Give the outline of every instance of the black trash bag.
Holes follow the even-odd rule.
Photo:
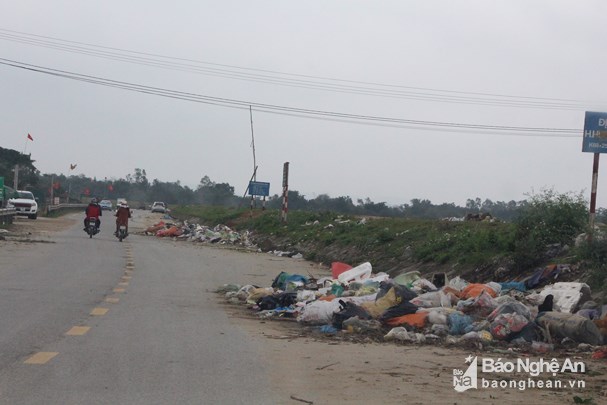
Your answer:
[[[281,307],[288,307],[296,303],[297,301],[297,293],[295,292],[283,292],[277,296],[280,308]]]
[[[357,316],[362,320],[367,320],[372,319],[371,315],[363,308],[351,302],[346,302],[342,300],[339,300],[340,306],[340,311],[333,314],[332,321],[332,326],[339,330],[343,329],[343,322],[348,319],[352,317]]]
[[[260,310],[272,310],[280,306],[277,297],[273,296],[269,295],[271,296],[266,296],[261,298],[257,303],[257,306],[258,304]]]
[[[259,306],[260,310],[272,310],[277,308],[288,307],[295,303],[297,294],[295,293],[280,293],[280,294],[263,297],[257,301],[257,305]]]
[[[381,281],[379,287],[378,292],[376,296],[376,300],[382,297],[387,294],[390,288],[394,288],[396,297],[401,299],[401,301],[409,301],[414,298],[418,295],[416,293],[405,286],[395,283],[385,281]]]
[[[383,322],[389,319],[406,315],[416,313],[419,308],[417,305],[413,304],[408,301],[402,301],[402,302],[387,309],[383,313],[380,318],[380,321]]]

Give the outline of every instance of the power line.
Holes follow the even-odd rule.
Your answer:
[[[0,28],[0,39],[8,41],[112,60],[172,70],[191,72],[211,76],[253,82],[333,92],[423,101],[481,105],[497,107],[507,107],[570,110],[585,110],[588,102],[571,99],[517,96],[489,93],[457,91],[348,80],[317,76],[287,73],[270,70],[258,69],[200,61],[97,45],[4,29]]]
[[[354,123],[362,123],[370,125],[391,126],[414,128],[438,129],[484,131],[509,135],[576,137],[580,135],[580,129],[574,129],[508,126],[500,125],[490,125],[418,120],[347,113],[292,107],[210,96],[167,89],[114,80],[110,79],[39,66],[2,58],[0,58],[0,64],[25,70],[88,83],[148,94],[182,100],[231,108],[244,109],[254,108],[258,111],[263,112],[303,118],[312,118]]]

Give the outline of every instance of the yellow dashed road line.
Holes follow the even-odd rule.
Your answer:
[[[73,336],[81,336],[85,334],[91,329],[90,327],[82,326],[76,326],[71,328],[67,333],[66,331],[66,335]]]
[[[26,364],[45,364],[57,355],[58,355],[58,352],[38,352],[30,357],[26,360],[23,362]]]
[[[45,364],[59,354],[58,352],[39,352],[34,354],[24,361],[25,364],[33,364],[40,365]],[[126,251],[127,255],[127,260],[125,274],[121,279],[121,282],[117,284],[122,287],[125,287],[129,285],[128,280],[131,280],[134,267],[132,252],[128,247]],[[75,326],[66,332],[66,335],[71,336],[82,336],[89,332],[92,327],[84,326]],[[102,316],[108,313],[109,308],[95,307],[90,313],[90,315],[97,316]],[[119,303],[120,299],[116,297],[106,297],[104,302],[111,303]],[[113,288],[114,293],[125,293],[125,288]]]
[[[110,310],[107,308],[96,307],[98,308],[94,308],[89,315],[100,316],[104,315]]]

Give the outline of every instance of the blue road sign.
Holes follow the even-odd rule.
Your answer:
[[[251,181],[249,184],[249,195],[256,196],[269,196],[269,193],[270,183],[265,182],[261,182]]]
[[[585,117],[582,152],[601,153],[607,153],[607,112],[590,112],[586,111]]]

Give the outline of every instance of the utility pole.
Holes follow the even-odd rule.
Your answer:
[[[252,142],[251,142],[253,157],[253,165],[254,169],[253,174],[253,181],[256,181],[256,177],[257,167],[256,163],[255,146],[254,137],[253,122],[252,111],[252,107],[250,104],[250,120],[251,130]],[[252,211],[254,207],[255,197],[254,195],[251,195],[251,202],[250,206],[251,210],[251,214],[252,216]]]

